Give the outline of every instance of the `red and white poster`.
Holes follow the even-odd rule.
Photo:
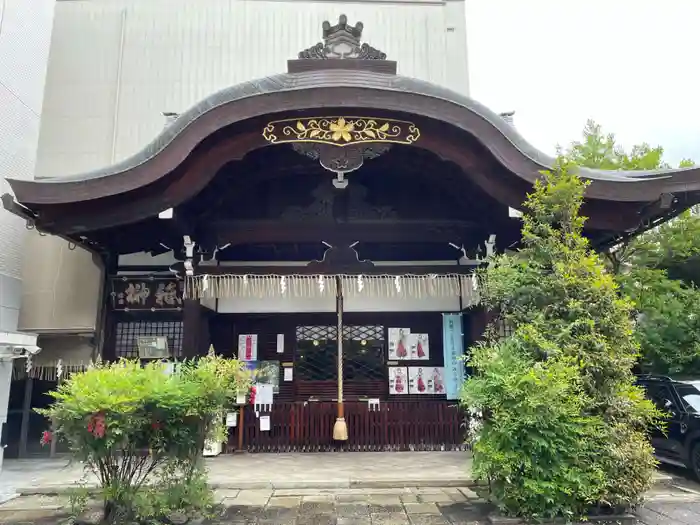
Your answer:
[[[444,376],[444,367],[434,367],[429,369],[429,382],[432,386],[433,394],[437,395],[446,394]]]
[[[418,367],[408,367],[409,385],[409,393],[413,395],[432,394],[428,380],[428,376],[427,372],[428,368]]]
[[[257,350],[258,336],[255,334],[240,334],[238,340],[238,356],[239,360],[248,361],[257,361]]]
[[[409,394],[422,394],[445,395],[444,367],[408,367],[409,387]]]
[[[410,333],[407,338],[409,350],[410,360],[428,360],[430,355],[429,342],[429,334]]]
[[[389,352],[388,359],[389,361],[410,359],[410,352],[408,339],[410,334],[410,328],[388,328],[388,346]]]
[[[389,395],[401,395],[408,394],[408,375],[406,367],[388,367],[389,377]]]

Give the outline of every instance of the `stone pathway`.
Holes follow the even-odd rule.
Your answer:
[[[203,522],[207,525],[410,525],[485,525],[491,507],[479,499],[471,489],[462,487],[403,487],[405,488],[347,489],[295,489],[217,490],[217,497],[226,509],[219,518]],[[637,512],[639,525],[698,525],[700,521],[700,492],[683,490],[669,486],[649,493],[649,503]],[[0,525],[58,525],[68,517],[65,497],[36,495],[18,498],[0,506]]]
[[[382,489],[310,490],[242,491],[238,494],[228,493],[223,501],[228,510],[216,524],[243,523],[257,523],[261,525],[324,525],[328,524],[343,525],[371,524],[376,525],[443,525],[451,523],[477,523],[488,510],[488,506],[480,500],[474,492],[467,488],[450,487],[442,488],[417,487],[419,488]]]
[[[638,522],[641,525],[698,525],[700,522],[700,500],[686,502],[678,501],[673,502],[669,501],[652,501],[647,503],[644,507],[637,512]]]
[[[214,488],[238,489],[341,488],[359,487],[372,488],[406,486],[468,486],[471,482],[471,458],[468,452],[368,452],[336,453],[251,454],[224,455],[206,460],[210,482]],[[65,459],[51,460],[5,460],[0,477],[0,486],[11,486],[24,494],[56,492],[80,479],[83,474],[82,464],[70,463]]]

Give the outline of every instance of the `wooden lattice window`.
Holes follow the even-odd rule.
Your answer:
[[[129,321],[117,323],[115,329],[115,354],[117,358],[138,358],[137,338],[141,336],[165,336],[168,340],[168,346],[173,357],[180,357],[182,352],[183,332],[183,323],[180,321]]]
[[[353,381],[382,380],[386,378],[385,339],[383,326],[369,325],[351,325],[343,327],[344,380]],[[298,326],[296,330],[297,342],[297,355],[295,370],[298,379],[310,381],[337,381],[337,326]]]
[[[502,339],[509,337],[513,335],[514,331],[512,324],[505,320],[506,319],[499,318],[496,324],[498,331],[498,336]]]

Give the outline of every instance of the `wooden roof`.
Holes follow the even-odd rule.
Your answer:
[[[533,147],[502,117],[468,97],[428,82],[396,75],[396,63],[387,60],[382,52],[360,43],[361,23],[352,28],[342,16],[337,26],[324,25],[324,41],[300,53],[300,59],[289,61],[287,73],[245,82],[214,93],[181,115],[140,152],[114,165],[89,172],[30,181],[8,178],[15,197],[4,195],[4,207],[23,215],[47,232],[78,238],[80,233],[134,223],[156,215],[162,210],[184,204],[204,189],[223,166],[261,148],[272,147],[262,134],[267,123],[281,119],[349,116],[407,121],[420,129],[420,140],[413,145],[461,167],[462,174],[503,205],[518,208],[541,171],[553,168],[554,159]],[[586,210],[591,228],[622,234],[635,232],[700,202],[700,167],[636,172],[580,169],[580,176],[593,182],[586,191]]]

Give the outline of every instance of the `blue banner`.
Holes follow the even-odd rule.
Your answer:
[[[462,313],[443,313],[443,343],[444,365],[444,379],[446,396],[448,400],[458,399],[463,384],[465,380],[465,364],[463,360],[464,348],[462,317]]]

